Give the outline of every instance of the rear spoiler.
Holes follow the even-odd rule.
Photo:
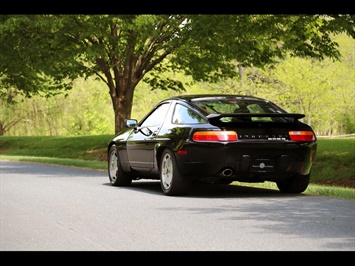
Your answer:
[[[293,118],[294,122],[295,122],[299,119],[303,118],[306,116],[304,114],[292,113],[241,113],[224,113],[218,114],[214,113],[216,114],[208,114],[207,118],[210,124],[218,126],[222,124],[225,124],[225,122],[220,121],[221,118],[226,117],[246,118],[257,117],[280,117]]]

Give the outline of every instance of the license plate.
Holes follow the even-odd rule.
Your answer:
[[[275,160],[273,159],[269,159],[261,158],[259,159],[253,159],[251,163],[251,171],[254,172],[261,172],[259,173],[266,172],[274,172],[275,170]]]

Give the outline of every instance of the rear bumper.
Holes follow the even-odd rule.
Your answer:
[[[227,175],[229,179],[244,181],[258,181],[275,180],[295,175],[306,175],[310,173],[313,161],[315,156],[317,145],[316,143],[302,143],[286,142],[264,143],[240,142],[238,143],[227,143],[229,144],[215,143],[211,144],[191,143],[185,147],[188,152],[186,155],[176,155],[180,171],[185,175],[190,176],[195,179],[202,179],[209,176],[210,177],[223,178]],[[223,173],[225,169],[229,170]]]

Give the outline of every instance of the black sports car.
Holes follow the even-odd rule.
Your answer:
[[[311,127],[299,120],[305,115],[294,113],[289,113],[270,101],[252,96],[206,94],[177,96],[161,101],[139,123],[133,119],[126,119],[125,123],[127,128],[118,134],[108,145],[108,173],[111,184],[115,186],[126,186],[131,184],[132,180],[145,179],[160,179],[162,191],[167,195],[182,195],[188,193],[193,183],[204,182],[223,184],[228,184],[234,181],[245,182],[259,182],[270,181],[275,182],[281,192],[290,193],[301,193],[305,191],[309,183],[312,164],[315,157],[317,146],[316,136]]]

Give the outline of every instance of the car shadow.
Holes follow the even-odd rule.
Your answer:
[[[234,184],[196,184],[187,196],[190,197],[195,197],[218,198],[226,198],[231,197],[229,198],[254,197],[285,197],[304,196],[301,194],[289,194],[281,193],[279,190],[263,188],[251,187],[244,185],[242,186]]]
[[[236,198],[259,197],[297,197],[308,196],[305,194],[292,194],[282,193],[278,190],[264,188],[250,187],[246,185],[241,186],[234,184],[213,184],[195,183],[192,187],[189,193],[185,195],[178,197],[207,198]],[[135,191],[160,195],[166,197],[163,193],[160,186],[160,182],[157,180],[141,180],[137,181],[133,181],[130,186],[120,187],[113,187],[119,189],[127,189]],[[109,183],[105,183],[104,185],[113,186]]]

